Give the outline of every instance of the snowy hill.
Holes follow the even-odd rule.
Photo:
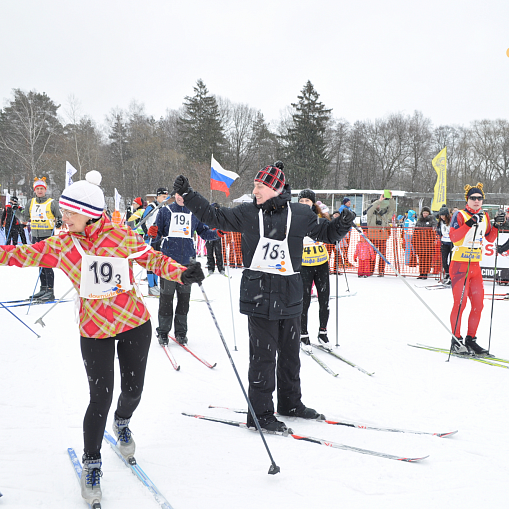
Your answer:
[[[361,421],[366,424],[435,432],[460,431],[451,438],[371,431],[284,418],[295,432],[353,446],[398,455],[431,457],[414,465],[274,436],[265,436],[281,474],[268,476],[270,461],[258,434],[225,425],[184,417],[183,412],[243,421],[243,416],[226,410],[207,408],[211,405],[246,408],[243,396],[205,303],[192,300],[189,321],[189,347],[217,366],[210,370],[177,345],[169,345],[182,368],[176,372],[153,336],[143,399],[131,422],[139,463],[175,509],[347,507],[351,509],[375,508],[451,508],[506,507],[506,496],[509,414],[506,404],[509,370],[455,358],[447,364],[445,355],[407,347],[407,343],[422,343],[449,348],[449,339],[445,330],[399,279],[389,277],[361,279],[349,275],[350,288],[358,296],[339,299],[339,353],[375,374],[372,378],[320,351],[315,354],[339,374],[335,379],[307,356],[301,356],[303,402],[332,418]],[[74,316],[74,303],[62,303],[45,318],[45,329],[33,322],[48,309],[47,305],[34,306],[27,317],[25,307],[11,309],[42,337],[38,338],[5,310],[0,309],[2,336],[0,343],[0,493],[0,508],[85,508],[67,452],[69,446],[82,455],[82,421],[88,401],[88,386],[80,352],[78,328]],[[237,348],[235,352],[227,277],[211,276],[203,284],[246,388],[248,359],[247,318],[237,313],[241,269],[233,269],[231,281]],[[107,509],[158,508],[153,497],[119,460],[108,445],[103,444],[103,507]],[[0,301],[24,298],[32,294],[38,269],[1,268]],[[509,358],[506,328],[507,302],[496,301],[491,350],[500,357]],[[416,289],[446,324],[452,303],[451,290],[429,291]],[[487,347],[491,301],[487,300],[478,335],[480,345]],[[62,272],[56,271],[56,295],[62,295],[71,285]],[[314,336],[318,329],[318,303],[310,304],[310,333]],[[335,343],[336,331],[335,300],[331,300],[329,336]],[[154,318],[153,329],[157,324],[157,299],[146,299]],[[193,285],[192,299],[202,299],[200,289]],[[345,291],[344,279],[339,279],[339,292]],[[462,333],[466,331],[466,313]]]

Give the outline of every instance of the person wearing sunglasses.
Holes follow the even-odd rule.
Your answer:
[[[482,207],[485,196],[482,183],[478,183],[474,186],[466,185],[465,190],[466,207],[462,210],[458,210],[453,216],[450,225],[450,238],[454,245],[449,270],[452,286],[454,302],[450,317],[452,332],[452,341],[451,352],[466,355],[486,356],[490,353],[477,343],[476,332],[479,324],[484,303],[484,289],[480,263],[482,256],[482,245],[484,237],[489,242],[493,242],[497,237],[497,223],[492,227],[488,214],[482,211]],[[467,298],[470,300],[471,308],[468,320],[467,336],[463,338],[460,333],[462,314],[466,306]]]

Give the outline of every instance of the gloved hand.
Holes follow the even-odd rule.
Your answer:
[[[187,270],[182,273],[181,278],[182,283],[185,284],[199,283],[204,280],[205,276],[201,268],[201,263],[193,260],[189,264]]]
[[[482,221],[484,215],[483,211],[481,211],[471,216],[471,218],[464,223],[470,227],[471,227],[477,224],[480,224]]]
[[[62,219],[58,218],[55,221],[55,227],[57,228],[61,228],[63,223],[62,224]]]
[[[12,210],[14,211],[18,209],[19,207],[17,204],[13,204],[12,206]]]
[[[185,196],[188,192],[192,191],[192,188],[190,187],[188,179],[184,176],[183,175],[179,175],[175,180],[173,187],[173,192],[178,194],[182,196]]]
[[[492,225],[498,229],[499,229],[505,221],[505,213],[502,211],[497,214],[494,221],[494,225]]]
[[[500,255],[509,249],[509,239],[508,241],[501,245],[498,245],[497,247],[497,251]]]
[[[158,231],[158,227],[155,225],[151,225],[153,226],[150,226],[147,232],[147,235],[152,238],[155,239],[157,236]]]
[[[216,230],[218,236],[221,238],[225,236],[225,232],[221,230],[217,229],[219,230]]]
[[[335,226],[339,234],[348,232],[351,227],[353,226],[356,215],[354,211],[344,208],[340,215],[332,221],[335,223]]]

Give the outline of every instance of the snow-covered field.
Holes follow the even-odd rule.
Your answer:
[[[243,395],[205,303],[192,301],[189,322],[189,346],[218,367],[209,370],[177,345],[170,346],[182,369],[175,371],[154,336],[142,401],[130,424],[137,444],[137,460],[175,509],[348,507],[353,508],[453,508],[506,507],[509,446],[507,396],[509,370],[454,358],[447,364],[445,355],[411,348],[406,343],[420,343],[449,347],[447,332],[400,280],[390,277],[361,279],[349,275],[350,288],[358,296],[339,299],[339,353],[376,374],[372,378],[322,352],[315,353],[340,375],[335,379],[307,356],[302,356],[301,377],[304,403],[332,418],[361,421],[366,424],[438,432],[460,430],[456,436],[442,439],[432,436],[378,432],[299,420],[285,419],[295,432],[367,449],[399,455],[431,457],[420,463],[406,463],[344,451],[276,436],[265,436],[281,474],[268,476],[270,462],[258,433],[183,416],[182,412],[242,420],[242,416],[226,410],[208,409],[208,405],[246,407]],[[33,322],[48,309],[47,305],[13,311],[41,335],[39,339],[6,311],[0,308],[1,339],[0,344],[0,493],[0,508],[85,508],[67,452],[69,446],[82,455],[82,421],[88,400],[88,385],[82,363],[73,303],[62,303],[45,318],[45,329]],[[248,346],[247,319],[237,312],[241,269],[233,269],[231,281],[237,348],[235,352],[227,277],[211,276],[203,284],[241,376],[247,387]],[[103,508],[120,509],[159,507],[151,495],[104,443],[103,450]],[[38,269],[1,268],[0,301],[28,297],[33,291]],[[509,303],[497,300],[494,309],[492,352],[509,359],[506,317]],[[451,290],[431,291],[415,289],[447,324],[451,305]],[[487,346],[491,301],[485,300],[486,307],[478,334],[480,345]],[[56,295],[61,295],[71,286],[63,273],[56,271]],[[311,303],[310,333],[318,333],[318,303]],[[335,343],[336,330],[335,300],[331,301],[329,335]],[[157,299],[147,299],[149,307],[157,323]],[[345,291],[344,277],[338,281],[340,294]],[[191,298],[202,298],[196,285]]]

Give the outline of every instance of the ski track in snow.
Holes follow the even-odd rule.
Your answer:
[[[451,508],[505,507],[506,497],[509,413],[506,405],[508,378],[507,370],[453,358],[447,364],[445,356],[408,347],[407,342],[449,347],[446,331],[400,281],[393,277],[360,279],[349,275],[350,290],[358,296],[339,300],[339,353],[374,374],[372,378],[320,351],[314,353],[340,375],[334,379],[309,357],[301,354],[303,402],[329,417],[359,421],[367,424],[437,432],[460,430],[456,436],[443,439],[421,435],[376,432],[286,418],[295,432],[385,453],[431,457],[416,465],[357,454],[269,435],[265,437],[281,474],[268,476],[270,461],[258,434],[232,427],[182,416],[181,411],[242,421],[242,416],[225,410],[207,408],[209,404],[244,408],[246,404],[205,302],[192,302],[189,317],[189,348],[218,366],[209,370],[180,347],[169,344],[182,369],[176,373],[154,336],[142,401],[131,422],[139,463],[175,509],[280,507],[285,508],[333,507],[364,508]],[[80,352],[78,327],[74,320],[74,303],[59,304],[45,319],[45,329],[33,323],[48,307],[17,308],[12,310],[43,337],[39,339],[4,310],[0,309],[2,336],[0,343],[0,474],[1,508],[85,508],[67,452],[69,446],[82,455],[82,421],[88,401],[88,386]],[[241,269],[230,269],[237,347],[235,352],[227,278],[208,278],[202,283],[247,390],[248,345],[247,318],[237,313]],[[103,507],[110,509],[158,508],[151,494],[126,468],[107,445],[103,444]],[[32,294],[38,270],[1,267],[0,301],[24,298]],[[509,358],[505,319],[508,303],[495,300],[491,351],[500,357]],[[416,289],[447,324],[452,302],[450,289],[433,292]],[[481,345],[487,347],[491,301],[487,301],[477,336]],[[311,302],[309,331],[314,342],[318,333],[318,304]],[[57,297],[71,286],[61,271],[55,271]],[[330,302],[329,339],[335,344],[335,300]],[[145,299],[154,318],[153,331],[157,324],[158,299]],[[119,392],[118,365],[114,401],[108,420],[108,431]],[[202,299],[200,289],[193,284],[192,298]],[[468,307],[463,317],[462,332],[465,336]],[[336,294],[335,277],[331,276],[331,294]],[[339,281],[339,293],[347,290],[343,279]]]

